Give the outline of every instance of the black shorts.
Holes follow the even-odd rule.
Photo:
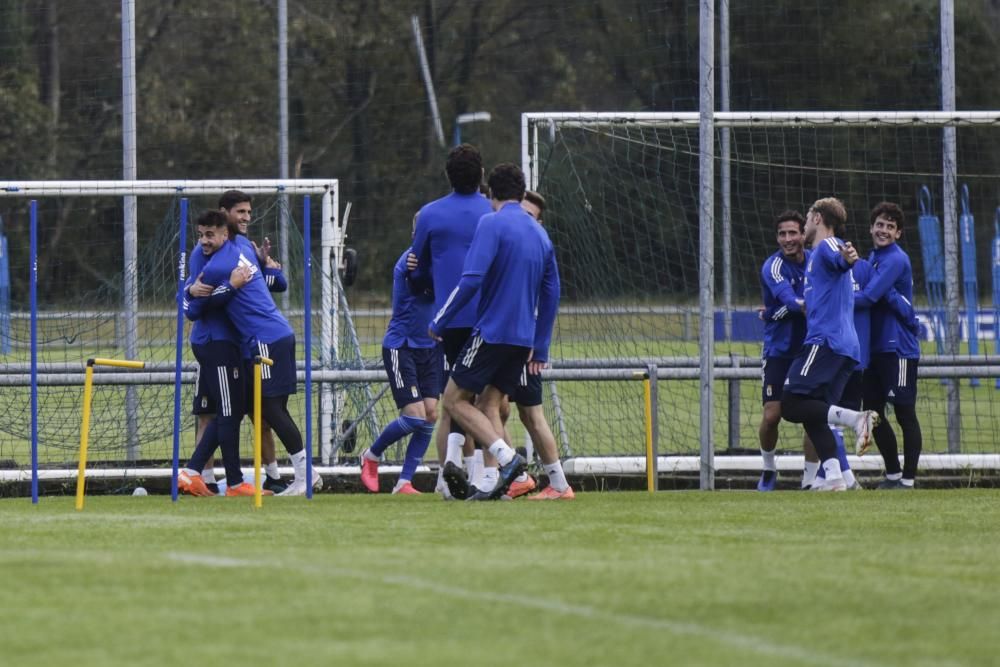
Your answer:
[[[762,381],[761,399],[763,403],[781,400],[783,387],[793,358],[775,357],[764,357],[762,361],[761,371]]]
[[[888,402],[897,405],[915,405],[917,393],[916,381],[919,359],[908,359],[902,358],[893,353],[878,353],[872,355],[869,366],[864,375],[864,391],[865,403],[873,405]]]
[[[526,364],[522,369],[517,386],[514,391],[510,396],[510,400],[520,406],[525,407],[531,407],[543,404],[542,378],[541,374],[533,375],[528,372]]]
[[[472,327],[461,327],[459,328],[447,328],[442,334],[442,339],[441,347],[443,354],[443,371],[441,377],[441,389],[439,394],[443,394],[445,388],[448,382],[451,370],[454,368],[455,360],[472,334]]]
[[[837,404],[841,407],[856,411],[862,410],[864,391],[864,383],[863,379],[864,371],[860,370],[855,370],[851,374],[842,393],[840,400]]]
[[[469,339],[457,358],[452,371],[452,378],[459,387],[475,394],[480,394],[487,385],[492,385],[508,396],[513,395],[519,383],[521,372],[530,355],[531,348],[506,344],[491,344],[483,340],[481,335],[477,334]]]
[[[805,346],[791,364],[783,391],[822,400],[831,405],[838,404],[849,377],[857,365],[856,361],[848,357],[835,353],[827,345],[811,344]]]
[[[442,351],[440,345],[429,348],[382,348],[384,366],[397,408],[401,409],[407,405],[428,398],[438,399],[443,370]]]
[[[192,349],[199,362],[199,383],[208,399],[208,403],[214,405],[215,409],[212,413],[221,416],[241,418],[245,411],[244,395],[245,374],[243,370],[240,349],[234,344],[217,341],[201,345],[192,345]]]
[[[277,397],[290,395],[297,392],[297,373],[295,357],[295,336],[291,335],[270,343],[256,342],[255,354],[272,359],[272,366],[261,364],[262,387],[261,392],[262,397]]]

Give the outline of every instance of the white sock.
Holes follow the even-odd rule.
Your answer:
[[[202,472],[202,478],[206,484],[216,483],[216,480],[214,472],[214,467],[206,467]]]
[[[482,478],[483,465],[481,457],[477,463],[476,456],[469,456],[463,458],[469,483],[475,485],[477,481],[481,482]]]
[[[295,454],[291,454],[290,457],[294,471],[294,481],[297,482],[307,483],[306,476],[306,454],[304,449]]]
[[[278,465],[276,461],[272,461],[272,462],[265,464],[264,468],[267,476],[272,479],[280,479],[280,474]]]
[[[407,479],[399,478],[395,485],[393,491],[397,491],[407,484],[411,484],[411,480]]]
[[[828,482],[843,478],[839,460],[835,457],[823,462],[822,466],[824,470],[826,478]]]
[[[862,413],[844,408],[835,405],[831,405],[828,411],[828,416],[827,420],[829,424],[847,427],[854,430],[857,426]]]
[[[812,484],[815,479],[821,463],[817,462],[805,461],[802,482],[802,487],[804,488]]]
[[[363,456],[366,460],[378,462],[381,461],[379,457],[371,453],[369,449],[365,449]]]
[[[495,456],[500,466],[504,466],[511,462],[515,455],[515,451],[501,438],[492,443],[489,448],[490,452]]]
[[[896,473],[888,474],[888,473],[885,475],[886,479],[893,481],[900,480],[901,480],[902,476],[902,475],[901,471],[900,473]]]
[[[190,476],[196,476],[200,477],[201,476],[201,472],[193,470],[194,469],[188,468],[181,469],[185,472]]]
[[[461,466],[463,458],[462,449],[466,438],[462,435],[453,433],[449,433],[447,440],[446,455],[446,462],[449,461]]]
[[[498,479],[498,468],[488,466],[483,468],[482,476],[478,484],[474,485],[481,491],[489,492],[493,490],[496,486]]]
[[[915,481],[916,480],[912,479],[901,478],[901,483],[905,486],[912,487],[915,485]]]
[[[762,449],[760,450],[763,462],[762,465],[763,470],[776,471],[775,450],[767,451]]]
[[[854,486],[856,482],[856,478],[851,468],[846,470],[842,470],[842,475],[845,482],[848,487]]]
[[[516,478],[515,477],[515,481],[521,483],[525,482],[528,480],[528,476],[527,472],[525,472],[521,474]]]
[[[558,459],[555,463],[549,464],[543,464],[542,468],[549,480],[549,485],[553,487],[556,491],[565,491],[569,486],[567,481],[560,461]]]

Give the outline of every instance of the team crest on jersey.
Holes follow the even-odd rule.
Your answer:
[[[237,368],[233,368],[233,379],[238,381],[239,377],[239,369]]]
[[[201,400],[201,408],[206,409],[207,409],[208,405],[206,397],[202,397]]]
[[[413,398],[419,398],[419,394],[418,390],[416,386],[411,386],[410,390]]]
[[[773,394],[773,389],[772,385],[768,384],[766,387],[766,396],[771,397]]]

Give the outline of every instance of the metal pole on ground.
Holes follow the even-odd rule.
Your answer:
[[[188,199],[183,197],[180,201],[178,226],[178,284],[176,326],[174,399],[173,438],[171,492],[172,501],[176,502],[178,498],[178,485],[181,420],[182,366],[182,357],[184,334],[184,317],[183,306],[187,267],[186,238],[188,215]]]
[[[714,342],[714,101],[714,0],[700,0],[700,59],[699,75],[700,85],[699,108],[699,247],[700,375],[700,489],[714,490],[714,454],[713,431],[714,413],[713,392],[714,370],[713,366]]]

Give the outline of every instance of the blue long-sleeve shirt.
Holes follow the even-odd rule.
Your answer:
[[[902,358],[918,359],[920,355],[919,343],[911,321],[900,316],[898,304],[895,310],[887,298],[892,290],[912,309],[912,269],[908,255],[894,242],[885,248],[877,248],[872,251],[868,260],[872,268],[872,273],[867,285],[855,294],[855,304],[862,307],[867,306],[871,309],[871,353],[893,353]]]
[[[860,347],[854,325],[853,284],[850,273],[850,266],[838,251],[844,242],[836,237],[828,237],[816,243],[807,262],[804,293],[807,316],[807,331],[804,345],[818,344],[828,346],[834,353],[860,361]]]
[[[763,350],[763,358],[778,357],[791,358],[798,354],[806,333],[806,317],[798,300],[803,298],[805,271],[810,252],[806,249],[803,263],[796,263],[787,258],[780,250],[772,255],[763,263],[760,275],[762,294],[765,311],[774,314],[765,319]]]
[[[533,349],[532,359],[547,362],[553,324],[558,308],[560,284],[553,246],[544,229],[516,203],[506,203],[500,210],[481,219],[464,264],[462,278],[430,326],[438,334],[450,326],[455,316],[480,292],[480,299],[474,327],[487,343],[516,345]]]
[[[464,194],[452,193],[427,204],[419,210],[412,248],[418,260],[418,268],[410,274],[412,284],[422,289],[430,279],[435,295],[435,310],[440,310],[461,279],[465,258],[481,217],[492,212],[490,202],[479,193]],[[476,320],[478,298],[474,296],[451,320],[449,327],[454,328],[472,327]]]
[[[413,248],[407,248],[396,262],[393,272],[392,307],[392,314],[383,339],[383,346],[387,348],[431,348],[437,344],[428,334],[428,326],[434,314],[434,301],[433,294],[426,292],[416,295],[412,294],[407,282],[406,258]]]

